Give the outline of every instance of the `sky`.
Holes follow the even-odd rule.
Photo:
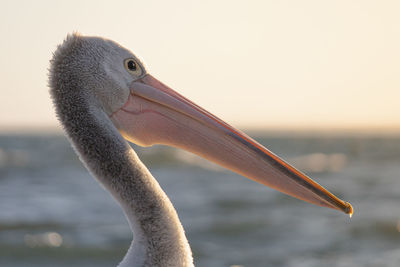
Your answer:
[[[320,1],[234,1],[230,0],[218,1],[134,1],[10,1],[0,0],[0,33],[2,37],[0,44],[0,129],[17,127],[28,128],[58,127],[47,86],[47,70],[52,53],[69,32],[77,31],[84,35],[96,35],[112,39],[131,50],[144,61],[151,74],[209,111],[235,126],[261,129],[284,128],[400,128],[400,1]]]

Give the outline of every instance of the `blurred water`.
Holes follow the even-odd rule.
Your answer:
[[[185,229],[192,248],[197,266],[333,266],[400,266],[400,137],[370,137],[344,136],[300,137],[293,134],[265,137],[260,132],[257,140],[273,151],[309,174],[335,194],[351,202],[356,210],[352,219],[336,211],[317,207],[291,198],[232,173],[190,154],[166,147],[134,148],[160,183],[175,205]],[[28,135],[0,136],[0,266],[115,266],[124,255],[132,236],[121,210],[108,194],[95,181],[82,166],[65,138],[60,135]]]

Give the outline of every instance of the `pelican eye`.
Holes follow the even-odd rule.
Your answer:
[[[142,70],[140,65],[137,63],[135,59],[129,58],[130,59],[126,59],[124,62],[125,69],[130,73],[136,76],[140,76],[142,74]]]
[[[135,71],[137,69],[136,64],[133,60],[129,60],[127,64],[128,69],[132,71]]]

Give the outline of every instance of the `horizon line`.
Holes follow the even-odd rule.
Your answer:
[[[322,125],[273,125],[266,127],[260,127],[252,125],[239,125],[235,127],[242,131],[251,133],[257,135],[292,135],[296,134],[301,136],[318,135],[336,135],[379,136],[400,136],[400,125],[355,125],[351,126],[345,125],[341,126],[333,125],[328,126]],[[42,125],[38,126],[28,125],[2,125],[0,128],[0,135],[48,134],[63,134],[62,126],[57,125]]]

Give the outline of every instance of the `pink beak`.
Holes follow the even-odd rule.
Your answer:
[[[302,200],[321,206],[339,210],[351,215],[354,212],[350,203],[342,201],[310,178],[287,163],[245,134],[224,122],[160,82],[147,73],[142,79],[131,84],[131,94],[124,106],[112,114],[111,118],[116,126],[127,140],[142,146],[149,146],[155,144],[163,144],[184,149],[198,155],[255,181]]]

